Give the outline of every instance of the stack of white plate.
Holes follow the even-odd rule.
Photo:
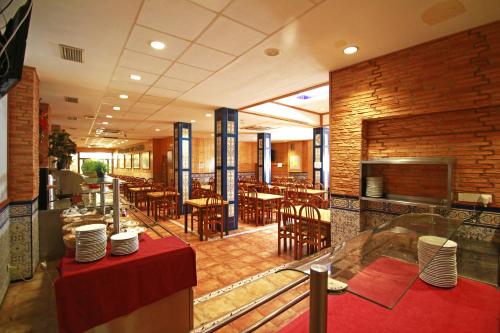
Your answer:
[[[366,177],[366,196],[371,197],[382,197],[383,195],[383,178],[381,177]]]
[[[88,262],[98,260],[105,256],[106,252],[107,237],[106,232],[106,224],[88,224],[90,225],[85,225],[75,228],[75,242],[76,246],[75,259],[78,262]]]
[[[456,259],[457,243],[440,237],[432,236],[421,236],[418,241],[418,255],[420,274],[420,278],[424,281],[430,284],[438,287],[449,288],[456,286],[457,282],[457,268]]]
[[[125,232],[119,233],[111,236],[111,253],[115,255],[125,255],[130,254],[137,251],[139,248],[138,234],[135,232]]]

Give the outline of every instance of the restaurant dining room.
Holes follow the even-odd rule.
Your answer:
[[[462,332],[499,333],[500,305],[500,2],[494,0],[53,0],[0,0],[0,173],[0,332],[96,333],[329,332]]]

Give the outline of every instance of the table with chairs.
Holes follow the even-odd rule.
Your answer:
[[[188,233],[188,215],[190,211],[196,210],[198,222],[198,230],[199,240],[203,241],[204,236],[207,241],[210,234],[218,234],[222,239],[224,231],[228,235],[228,226],[224,225],[225,207],[229,204],[220,195],[213,193],[206,197],[197,198],[193,198],[183,201],[185,215],[184,222],[184,232]],[[193,232],[193,224],[191,224],[191,229]]]
[[[330,246],[331,242],[331,230],[330,209],[324,208],[319,208],[311,202],[305,203],[299,203],[286,200],[282,202],[279,210],[278,227],[278,253],[281,254],[281,244],[283,240],[283,249],[287,252],[287,241],[289,249],[293,249],[294,259],[301,259],[305,250],[308,255]]]

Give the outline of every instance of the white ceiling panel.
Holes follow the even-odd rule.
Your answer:
[[[200,45],[194,44],[179,58],[179,62],[212,71],[218,70],[227,64],[235,58],[234,56],[223,53]]]
[[[191,88],[195,85],[195,83],[189,82],[182,80],[177,79],[168,77],[161,77],[155,85],[154,87],[159,88],[167,89],[176,91],[183,92],[190,89]]]
[[[190,1],[212,10],[219,12],[232,0],[192,0]]]
[[[136,103],[134,106],[129,109],[129,112],[147,113],[149,114],[161,108],[162,107],[156,104],[144,103]]]
[[[166,89],[154,87],[153,87],[148,90],[147,95],[158,97],[169,98],[174,98],[178,97],[181,93],[180,92]]]
[[[171,101],[172,99],[173,98],[154,96],[148,95],[144,95],[138,102],[145,103],[160,105],[164,105]]]
[[[291,21],[308,9],[314,5],[308,0],[235,0],[224,10],[224,14],[238,21],[255,28],[265,33],[270,34]]]
[[[159,74],[163,73],[171,64],[172,62],[168,60],[144,54],[130,50],[125,49],[122,55],[120,60],[119,65],[123,67],[135,69],[146,72],[150,73]]]
[[[200,44],[207,46],[235,55],[239,55],[252,47],[262,40],[266,35],[253,29],[247,27],[225,17],[219,17],[201,36],[197,41]]]
[[[137,70],[122,67],[118,67],[115,71],[113,78],[114,81],[124,82],[133,84],[150,85],[158,79],[158,75],[144,72]],[[141,80],[137,81],[132,80],[129,76],[132,74],[141,76]]]
[[[185,0],[146,0],[138,18],[138,23],[145,26],[186,39],[192,40],[201,33],[204,28],[212,21],[216,14],[202,7]]]
[[[173,36],[169,35],[144,27],[136,25],[134,27],[126,45],[126,48],[139,52],[158,57],[174,60],[186,49],[189,44],[189,42]],[[160,41],[166,44],[166,47],[162,50],[153,49],[149,44],[153,41]]]
[[[174,63],[169,69],[166,73],[166,76],[183,80],[197,83],[205,79],[213,73],[213,72],[194,67],[186,65],[179,63]]]
[[[130,92],[133,93],[142,94],[146,92],[150,86],[134,82],[112,81],[110,82],[109,88],[114,90],[118,90],[126,94]]]

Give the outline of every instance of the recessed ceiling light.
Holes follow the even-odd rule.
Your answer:
[[[212,117],[212,114],[208,113],[207,112],[206,117]]]
[[[130,74],[130,79],[137,81],[140,81],[142,78],[140,75],[134,74]]]
[[[128,142],[130,140],[125,140],[125,142]]]
[[[150,44],[150,45],[153,49],[160,50],[164,49],[166,45],[164,45],[166,44],[160,41],[152,41]]]
[[[110,115],[106,115],[106,118],[112,118],[114,116]]]
[[[110,123],[106,121],[105,121],[100,124],[104,125],[108,125]]]
[[[268,56],[272,57],[276,56],[280,54],[280,50],[276,48],[268,48],[264,50],[264,53]]]
[[[119,106],[113,106],[113,110],[118,111],[122,110],[121,109],[121,107]]]
[[[189,122],[194,123],[196,122],[196,120],[192,120]]]
[[[128,99],[128,95],[124,94],[120,94],[119,97],[121,99]]]
[[[155,131],[158,132],[161,130],[158,128],[156,128]]]
[[[343,52],[345,53],[343,54],[350,55],[354,54],[358,51],[358,47],[354,46],[351,46],[344,48]]]

